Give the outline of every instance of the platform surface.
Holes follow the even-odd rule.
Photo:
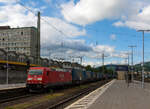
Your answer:
[[[84,97],[67,107],[64,109],[150,109],[150,82],[149,84],[145,84],[145,88],[144,89],[141,87],[141,83],[136,81],[135,82],[130,84],[128,88],[128,86],[125,81],[121,80],[114,80],[104,86],[96,90],[88,95]]]
[[[0,90],[15,89],[16,88],[24,88],[25,87],[25,83],[19,83],[17,84],[0,84]]]
[[[98,97],[98,99],[87,109],[150,109],[150,88],[149,84],[146,84],[144,89],[142,88],[140,82],[135,82],[130,84],[128,88],[127,85],[125,82],[125,81],[116,80],[102,95]]]

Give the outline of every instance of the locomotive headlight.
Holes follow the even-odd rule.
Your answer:
[[[42,80],[42,78],[37,78],[37,80]]]
[[[28,80],[32,80],[32,78],[28,78]]]

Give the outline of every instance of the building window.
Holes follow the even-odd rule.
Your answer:
[[[21,35],[23,35],[23,32],[21,32]]]

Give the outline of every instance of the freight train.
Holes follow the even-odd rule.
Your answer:
[[[88,82],[96,81],[104,79],[111,76],[107,75],[105,75],[101,73],[92,72],[88,71],[84,71],[80,69],[74,69],[70,70],[62,69],[57,69],[46,67],[30,67],[30,70],[29,68],[26,84],[26,86],[28,90],[33,90],[46,89],[57,86],[71,85],[76,84],[80,84]]]

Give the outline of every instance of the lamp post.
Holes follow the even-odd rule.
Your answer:
[[[142,66],[142,80],[141,83],[143,89],[144,87],[144,32],[146,32],[144,31],[149,32],[150,30],[142,30],[138,30],[138,32],[142,32],[143,34],[143,50],[142,57],[143,55]]]

